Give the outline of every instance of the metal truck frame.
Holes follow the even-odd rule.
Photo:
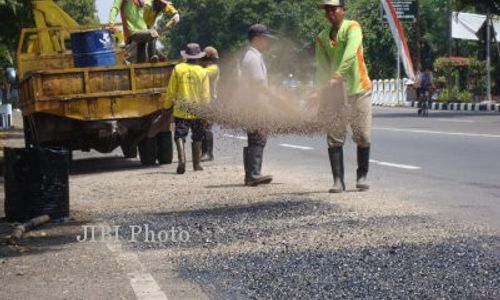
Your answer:
[[[172,162],[173,152],[170,108],[174,105],[166,100],[166,92],[169,78],[175,63],[170,62],[151,64],[127,65],[124,59],[124,49],[116,47],[117,65],[110,67],[74,68],[72,54],[69,41],[71,32],[95,29],[102,29],[102,26],[80,26],[51,0],[33,0],[32,4],[36,28],[22,30],[17,51],[17,64],[20,83],[20,101],[24,124],[26,145],[35,145],[65,147],[71,150],[89,151],[93,149],[103,153],[108,153],[120,146],[126,158],[136,158],[138,152],[143,165],[167,164]],[[122,36],[116,35],[116,44],[123,44]]]

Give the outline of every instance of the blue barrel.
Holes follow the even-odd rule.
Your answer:
[[[103,30],[90,31],[76,32],[71,34],[71,44],[73,53],[74,65],[76,67],[87,67],[108,66],[112,66],[116,64],[115,48],[114,47],[113,37],[109,31]]]

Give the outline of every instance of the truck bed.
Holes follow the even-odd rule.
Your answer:
[[[24,117],[36,113],[43,113],[83,121],[132,118],[141,117],[172,106],[166,99],[166,90],[171,72],[175,65],[174,63],[157,63],[126,66],[79,68],[32,72],[26,75],[20,84],[20,102]]]

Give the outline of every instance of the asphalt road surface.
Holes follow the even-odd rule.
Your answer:
[[[190,164],[184,176],[175,175],[175,164],[161,167],[143,168],[137,160],[123,160],[118,151],[112,154],[75,153],[70,182],[72,221],[44,226],[27,234],[19,246],[6,245],[4,237],[12,229],[10,224],[0,222],[0,299],[500,299],[500,192],[498,155],[500,151],[500,114],[431,112],[428,118],[417,118],[415,110],[376,108],[373,132],[373,149],[370,176],[372,190],[362,193],[355,190],[355,147],[350,141],[345,148],[348,192],[336,195],[326,193],[332,182],[325,137],[279,136],[270,138],[264,157],[264,172],[275,175],[273,184],[255,188],[243,187],[242,149],[246,142],[243,132],[218,129],[216,133],[216,161],[204,164],[204,172],[192,172]],[[82,240],[89,227],[95,229],[96,241]],[[110,233],[102,239],[102,231]]]
[[[500,116],[497,112],[489,115],[481,114],[431,111],[429,118],[417,117],[414,109],[400,109],[376,108],[373,131],[373,140],[371,169],[370,178],[374,189],[397,194],[408,201],[424,205],[454,219],[466,218],[470,221],[500,227]],[[326,189],[331,182],[325,137],[282,136],[270,139],[266,152],[266,162],[274,162],[281,168],[291,169],[298,176],[307,175],[306,181],[324,180]],[[351,177],[347,184],[353,186],[355,178],[355,145],[351,142],[346,145],[344,152],[347,157],[346,175]],[[234,134],[226,134],[225,138],[233,138]]]

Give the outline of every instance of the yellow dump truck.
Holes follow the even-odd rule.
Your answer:
[[[173,154],[170,119],[160,112],[173,106],[166,101],[166,89],[174,63],[166,63],[127,65],[124,59],[124,50],[115,45],[116,66],[75,68],[70,39],[71,33],[103,28],[99,26],[80,26],[51,0],[32,0],[33,12],[36,28],[22,30],[17,51],[17,63],[20,91],[20,100],[24,123],[26,144],[64,147],[70,150],[80,150],[87,151],[94,149],[103,153],[108,153],[121,146],[125,158],[136,158],[138,151],[142,164],[147,165],[171,163]],[[117,40],[115,44],[119,45],[121,41]]]

